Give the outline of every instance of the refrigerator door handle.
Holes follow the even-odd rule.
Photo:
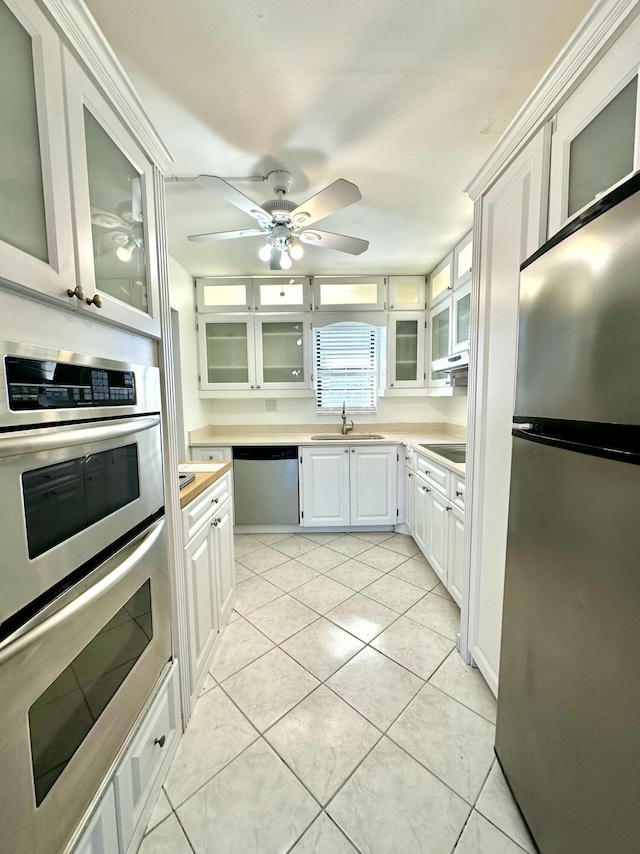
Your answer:
[[[588,455],[625,462],[631,464],[640,465],[640,452],[621,447],[612,447],[576,441],[559,435],[551,435],[543,433],[534,432],[530,425],[519,425],[512,429],[512,436],[526,440]],[[527,426],[531,429],[523,429]]]

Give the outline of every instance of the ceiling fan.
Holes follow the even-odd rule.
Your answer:
[[[302,258],[303,250],[300,242],[358,255],[365,251],[369,244],[366,240],[309,228],[314,223],[360,200],[362,196],[356,185],[343,179],[337,180],[300,205],[286,198],[292,183],[292,177],[287,171],[277,170],[266,176],[277,198],[260,205],[253,201],[220,177],[205,175],[198,176],[197,183],[247,213],[257,221],[258,228],[192,235],[187,238],[194,242],[206,242],[257,236],[266,237],[266,242],[258,254],[262,261],[270,260],[270,270],[289,270],[293,261]]]

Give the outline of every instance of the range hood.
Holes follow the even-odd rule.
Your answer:
[[[466,349],[465,351],[437,359],[431,362],[431,368],[432,372],[443,372],[452,373],[460,371],[468,372],[469,353]]]

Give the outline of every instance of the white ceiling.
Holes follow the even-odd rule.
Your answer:
[[[290,198],[299,203],[341,176],[359,185],[363,200],[323,221],[318,227],[370,240],[369,249],[359,257],[306,246],[304,259],[293,266],[298,274],[429,272],[472,226],[472,205],[461,191],[589,8],[590,0],[324,0],[314,3],[287,3],[245,0],[85,0],[138,91],[149,114],[176,160],[170,175],[189,176],[205,173],[223,176],[265,175],[274,168],[285,168],[295,177]],[[169,251],[192,275],[268,274],[268,266],[256,256],[262,237],[198,245],[186,240],[188,234],[253,227],[253,219],[193,183],[167,184]],[[267,183],[233,182],[243,192],[261,203],[273,196]]]

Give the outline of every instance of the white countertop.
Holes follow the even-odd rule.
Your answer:
[[[340,432],[339,427],[334,430],[328,427],[322,430],[322,424],[310,431],[308,425],[288,428],[284,425],[276,431],[272,428],[264,432],[258,425],[254,431],[245,427],[237,432],[231,427],[229,433],[222,432],[222,428],[212,428],[208,435],[202,435],[206,430],[198,431],[198,439],[190,438],[190,445],[194,447],[263,445],[276,446],[315,446],[349,444],[395,445],[403,444],[414,449],[416,453],[426,457],[461,475],[465,475],[465,464],[454,463],[435,453],[422,448],[421,444],[465,444],[465,438],[449,430],[431,430],[427,427],[419,432],[413,432],[414,425],[407,425],[408,430],[402,430],[400,425],[393,425],[393,430],[385,429],[385,425],[357,425],[352,433],[343,436]],[[368,440],[353,438],[362,433],[378,433],[385,438]],[[330,435],[337,435],[340,438],[328,440],[312,440],[311,435]]]

